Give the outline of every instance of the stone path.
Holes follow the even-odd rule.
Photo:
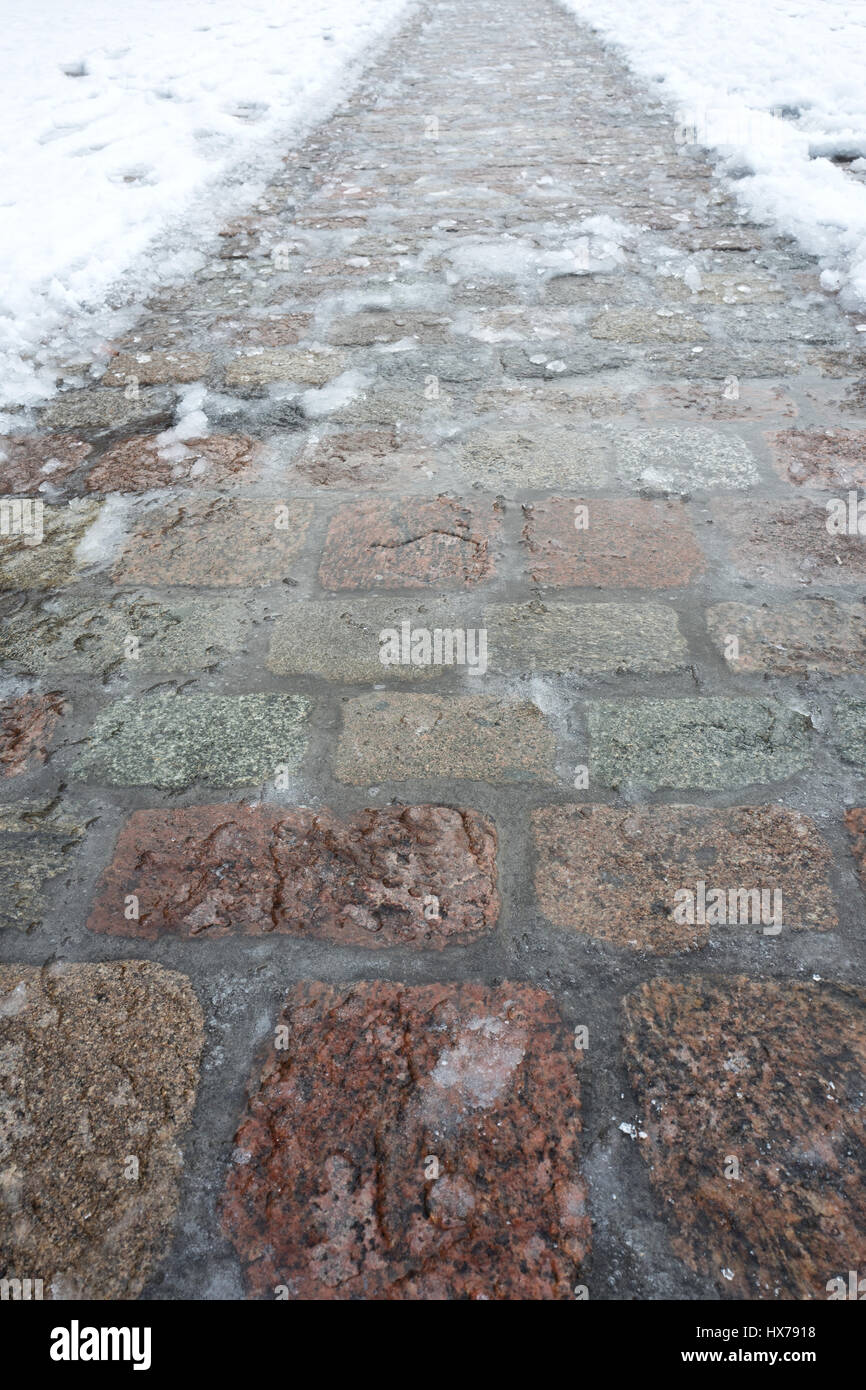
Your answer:
[[[217,1298],[825,1298],[829,1280],[866,1267],[864,1168],[866,765],[864,542],[856,527],[857,488],[866,486],[866,344],[818,287],[814,263],[789,242],[741,220],[731,198],[659,104],[598,41],[547,0],[467,0],[418,9],[344,105],[296,151],[256,206],[213,239],[207,267],[185,285],[158,293],[105,361],[70,365],[56,399],[4,446],[0,491],[45,507],[7,508],[0,548],[0,788],[0,1095],[0,1276],[98,1297]]]

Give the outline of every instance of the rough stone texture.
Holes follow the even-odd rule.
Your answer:
[[[591,323],[590,332],[593,338],[616,342],[639,343],[657,341],[692,342],[704,342],[708,337],[707,329],[698,321],[686,314],[668,309],[657,309],[653,311],[635,309],[609,310],[599,316]]]
[[[339,509],[329,526],[318,578],[325,589],[386,588],[420,588],[437,584],[464,588],[491,576],[494,565],[493,546],[499,525],[495,506],[472,504],[448,497],[429,499],[412,497],[387,501],[361,501]]]
[[[654,700],[596,701],[587,706],[587,720],[592,748],[590,785],[619,786],[730,788],[782,780],[806,768],[810,761],[807,717],[783,705],[746,697],[711,697]]]
[[[793,399],[784,388],[751,381],[739,381],[734,379],[726,382],[664,384],[650,387],[637,395],[637,407],[646,416],[649,423],[688,416],[718,420],[762,419],[779,416],[796,416],[797,408]]]
[[[117,431],[165,429],[172,424],[174,408],[174,393],[166,388],[146,388],[128,396],[123,390],[97,387],[64,392],[42,409],[40,419],[43,428],[63,432],[81,432],[86,435]]]
[[[737,436],[725,434],[700,425],[681,428],[656,429],[627,434],[616,441],[617,473],[623,482],[649,492],[663,495],[708,490],[726,490],[752,486],[760,480],[754,459],[746,443]]]
[[[434,595],[425,600],[357,599],[348,604],[342,598],[300,602],[289,607],[275,623],[267,660],[268,669],[278,674],[305,674],[339,682],[374,684],[385,680],[427,679],[448,669],[456,673],[463,669],[455,665],[445,668],[432,665],[383,664],[379,654],[385,649],[380,635],[390,629],[400,631],[403,623],[408,621],[413,632],[421,627],[429,630],[454,628],[457,624],[453,606],[446,597]],[[477,628],[480,624],[477,615],[468,626]]]
[[[31,494],[50,486],[56,489],[77,470],[92,451],[92,445],[78,439],[73,435],[50,434],[46,435],[25,435],[0,438],[0,494]]]
[[[852,840],[852,849],[861,880],[866,886],[866,808],[858,807],[845,811],[845,823]]]
[[[89,526],[96,520],[99,513],[98,503],[72,503],[66,507],[42,505],[41,520],[37,521],[37,513],[33,510],[23,519],[29,534],[11,534],[13,527],[10,520],[8,535],[0,535],[0,590],[44,590],[71,583],[77,579],[80,566],[76,550]],[[42,530],[43,540],[32,543],[38,537],[38,525]]]
[[[498,671],[546,671],[572,674],[611,672],[657,673],[681,670],[688,664],[688,647],[678,625],[676,612],[657,604],[645,603],[638,605],[617,603],[575,604],[544,602],[537,599],[524,604],[486,608],[483,620],[488,632],[488,658],[491,669]]]
[[[866,655],[866,616],[861,605],[845,604],[818,598],[771,606],[728,603],[716,605],[706,610],[709,635],[734,671],[763,672],[784,676],[815,674],[828,676],[862,672]],[[737,657],[725,655],[726,644],[732,635],[738,641]]]
[[[629,357],[618,348],[609,348],[587,341],[574,345],[567,341],[554,340],[504,348],[499,356],[506,375],[517,379],[532,378],[555,380],[571,376],[591,375],[628,366]]]
[[[396,429],[343,431],[326,437],[312,436],[293,465],[292,471],[302,481],[321,487],[346,488],[383,484],[391,487],[411,481],[423,472],[424,477],[430,477],[433,451],[426,451],[420,441],[408,440]]]
[[[287,503],[274,498],[249,501],[221,498],[206,501],[198,499],[148,512],[130,536],[113,574],[115,584],[155,586],[251,587],[286,580],[291,563],[301,554],[313,504],[296,500]]]
[[[15,777],[46,761],[48,747],[58,721],[66,711],[66,702],[61,692],[53,691],[43,694],[28,694],[0,702],[0,778]]]
[[[138,436],[122,441],[108,449],[94,464],[87,474],[86,483],[88,490],[99,493],[116,492],[136,493],[183,484],[205,487],[228,486],[233,480],[250,481],[256,476],[254,461],[257,447],[250,437],[215,434],[203,439],[192,439],[179,443],[161,446],[157,437]]]
[[[522,538],[530,556],[529,573],[533,581],[558,587],[645,588],[683,587],[703,570],[705,562],[682,504],[645,501],[636,499],[610,500],[551,497],[542,502],[525,505],[526,521]]]
[[[201,380],[208,372],[212,359],[210,353],[167,351],[158,352],[117,353],[112,358],[102,380],[104,386],[125,386],[132,381],[145,386],[179,383],[192,383]]]
[[[192,1116],[203,1037],[202,1012],[187,977],[146,961],[96,964],[51,963],[44,968],[0,964],[0,1110],[3,1120],[0,1148],[0,1270],[4,1277],[42,1278],[46,1296],[58,1299],[136,1299],[168,1243],[176,1214],[183,1159],[179,1141]],[[132,1178],[130,1159],[137,1159],[138,1175]]]
[[[555,780],[552,768],[557,743],[540,710],[530,702],[479,696],[386,695],[373,693],[347,702],[343,709],[343,727],[334,761],[335,775],[342,781],[359,784],[412,778],[451,778],[503,783]]]
[[[84,835],[85,827],[57,808],[53,800],[20,801],[0,806],[0,928],[12,927],[28,933],[41,923],[44,911],[52,904],[54,890],[50,881],[63,871],[69,855]]]
[[[0,660],[18,670],[36,674],[108,673],[122,669],[127,661],[136,660],[135,670],[165,672],[186,671],[211,667],[228,656],[241,653],[250,634],[250,623],[241,610],[219,599],[177,598],[170,602],[132,595],[117,595],[105,603],[96,603],[82,595],[61,596],[19,609],[0,623]],[[137,659],[127,655],[126,643],[130,636],[140,642]]]
[[[862,610],[863,537],[810,532],[828,498],[844,499],[860,475],[866,417],[866,340],[820,279],[820,265],[789,237],[747,222],[709,151],[681,145],[671,105],[584,22],[551,0],[418,0],[366,62],[341,106],[279,149],[253,203],[189,242],[190,275],[128,305],[113,326],[76,335],[80,360],[43,361],[61,386],[47,425],[39,407],[9,408],[0,474],[32,501],[105,500],[96,529],[43,590],[0,593],[0,701],[61,690],[72,709],[4,792],[29,802],[0,816],[0,912],[25,930],[3,940],[26,963],[144,954],[189,970],[209,1015],[208,1077],[188,1149],[179,1237],[143,1295],[179,1301],[241,1297],[241,1262],[220,1234],[214,1198],[230,1159],[240,1082],[284,992],[298,983],[359,977],[447,989],[457,979],[488,989],[515,977],[550,992],[574,1026],[591,1028],[588,1168],[595,1262],[563,1280],[563,1295],[627,1301],[715,1299],[719,1278],[693,1272],[670,1248],[674,1203],[653,1205],[637,1151],[646,1143],[620,1060],[619,997],[665,966],[686,984],[709,954],[725,977],[866,980],[865,896],[841,829],[844,809],[866,803],[866,698],[832,600]],[[762,923],[676,932],[665,893],[687,868],[696,886],[711,869],[780,877],[791,928],[765,940]],[[255,1236],[258,1267],[274,1230],[307,1233],[335,1208],[315,1201],[347,1139],[343,1122],[302,1173],[279,1174]],[[585,806],[595,840],[555,859],[548,916],[533,891],[532,811],[559,801]],[[497,1228],[498,1283],[484,1278],[484,1249],[460,1228],[460,1267],[448,1294],[508,1298],[536,1291],[534,1260],[513,1259],[508,1211]],[[382,632],[486,632],[486,659],[382,666]],[[761,627],[760,670],[733,670],[710,639],[706,614],[734,601]],[[231,716],[244,693],[309,702],[289,751],[270,749],[275,720],[209,720],[205,695]],[[274,498],[313,516],[290,566],[278,565],[253,517]],[[490,911],[493,872],[457,843],[467,816],[485,814],[499,833],[501,928]],[[97,882],[120,834],[129,870],[109,907],[109,938],[86,931]],[[337,1037],[323,1081],[297,1113],[335,1113],[356,1091]],[[467,1189],[453,1170],[444,1189],[428,1180],[419,1219],[453,1235]],[[513,1162],[468,1176],[476,1213],[535,1163],[521,1135]],[[405,852],[391,843],[405,801],[444,807]],[[386,1151],[395,1098],[385,1078],[371,1106],[374,1161]],[[767,434],[812,459],[802,487],[774,468]],[[545,1174],[525,1202],[537,1225],[563,1125],[543,1126]],[[429,876],[454,886],[446,917],[423,914]],[[144,938],[127,899],[158,870]],[[781,1068],[780,1099],[797,1105],[802,1071],[794,1055]],[[169,740],[145,723],[155,696],[173,701]],[[382,1238],[392,1251],[412,1237],[401,1208]],[[341,527],[330,573],[318,569],[333,518]],[[193,374],[207,392],[200,418],[180,377]],[[136,368],[139,394],[99,379]],[[278,1187],[300,1196],[285,1227]],[[162,782],[175,748],[182,789]],[[377,1265],[357,1260],[359,1297]],[[588,506],[590,530],[573,529],[576,505]],[[188,936],[227,933],[203,951]],[[362,1190],[337,1172],[347,1204]]]
[[[380,378],[395,379],[417,383],[422,387],[431,385],[430,378],[449,384],[473,382],[487,379],[498,371],[498,362],[490,348],[465,345],[458,348],[413,348],[404,352],[394,351],[382,354],[378,367]]]
[[[496,889],[496,834],[491,823],[476,812],[427,805],[365,810],[343,819],[330,812],[291,811],[275,806],[240,807],[217,805],[170,811],[136,811],[121,833],[111,866],[104,874],[88,924],[92,931],[153,939],[165,934],[195,937],[282,934],[372,948],[400,946],[437,950],[484,936],[496,923],[499,905]],[[139,920],[126,920],[125,902],[132,893],[139,899]]]
[[[334,320],[327,330],[327,337],[332,343],[348,346],[371,346],[377,343],[391,343],[414,337],[422,342],[433,343],[441,341],[448,336],[448,330],[451,320],[447,317],[430,313],[407,311],[396,314],[380,311],[341,317]]]
[[[782,478],[794,484],[827,488],[855,488],[866,486],[866,430],[852,430],[835,428],[822,430],[786,430],[767,434],[776,470]]]
[[[835,702],[833,708],[832,739],[837,750],[844,761],[856,766],[861,773],[866,773],[866,700],[841,695]]]
[[[640,1143],[659,1202],[677,1229],[672,1241],[674,1253],[729,1298],[780,1300],[827,1299],[827,1281],[862,1268],[866,1257],[866,1184],[864,1180],[863,1090],[866,1079],[866,991],[842,984],[757,981],[740,976],[687,981],[651,980],[624,1000],[626,1059],[647,1139]],[[739,1181],[724,1176],[729,1155],[739,1160]]]
[[[861,581],[866,575],[866,545],[860,535],[832,534],[827,530],[828,512],[824,503],[798,498],[784,503],[769,499],[725,499],[724,503],[715,502],[712,509],[713,519],[726,533],[731,556],[738,572],[745,578],[763,583],[792,585],[813,583],[843,585]]]
[[[694,289],[682,280],[670,277],[660,279],[658,283],[660,292],[667,298],[686,301],[694,307],[704,304],[726,305],[770,302],[783,299],[785,294],[781,286],[765,276],[727,272],[702,272],[700,274],[700,286]]]
[[[688,889],[697,895],[699,882],[711,888],[780,890],[782,897],[783,929],[831,930],[838,925],[828,874],[832,853],[811,819],[801,813],[772,805],[718,810],[694,806],[613,807],[580,805],[543,807],[532,813],[537,862],[534,885],[542,912],[558,927],[573,930],[625,948],[666,954],[698,948],[742,931],[761,931],[761,923],[724,922],[715,924],[680,922],[674,916],[677,890]]]
[[[306,744],[304,726],[310,703],[298,697],[280,694],[227,696],[170,694],[120,700],[99,714],[88,737],[88,748],[76,759],[72,776],[92,782],[124,786],[145,785],[176,790],[197,782],[226,787],[263,783],[273,778],[279,765],[295,772],[300,764]]]
[[[484,430],[468,440],[461,451],[461,465],[467,476],[482,487],[492,491],[508,488],[517,490],[544,487],[559,487],[569,484],[588,487],[602,487],[612,476],[609,447],[605,440],[591,434],[578,434],[570,430],[555,430],[542,428],[529,430]]]
[[[271,1049],[250,1087],[249,1103],[235,1139],[235,1158],[224,1197],[224,1228],[240,1253],[250,1297],[273,1298],[276,1286],[285,1286],[289,1299],[540,1300],[571,1298],[589,1248],[590,1230],[579,1164],[579,1097],[574,1046],[549,994],[521,983],[421,985],[363,982],[349,985],[302,984],[290,992],[279,1023],[288,1029],[288,1050]]]
[[[233,390],[260,389],[272,383],[295,382],[308,386],[321,387],[344,371],[346,364],[345,355],[338,352],[308,351],[281,349],[264,349],[253,354],[239,357],[225,370],[226,387]]]

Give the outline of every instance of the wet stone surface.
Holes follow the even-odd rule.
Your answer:
[[[0,452],[0,954],[18,974],[0,1004],[3,1109],[19,1147],[0,1163],[0,1269],[58,1280],[61,1292],[145,1298],[608,1299],[824,1298],[827,1279],[863,1267],[862,1011],[866,768],[863,624],[866,344],[803,247],[748,219],[723,168],[683,141],[663,89],[628,72],[615,48],[552,0],[421,0],[405,12],[332,113],[295,143],[279,140],[265,184],[188,251],[192,270],[88,333],[78,359],[55,363],[56,394],[10,412]],[[202,1091],[191,1116],[202,1017],[207,1028]],[[70,1026],[53,1026],[63,969]],[[125,1154],[142,1159],[137,1184],[117,1176]],[[725,1178],[725,1154],[738,1156],[743,1181]],[[578,1083],[587,1123],[578,1153]]]
[[[278,933],[376,948],[403,944],[430,950],[467,942],[493,929],[498,911],[495,872],[496,832],[479,813],[426,805],[366,810],[344,821],[330,813],[214,805],[170,812],[138,811],[123,830],[88,924],[93,931],[152,939],[166,933],[199,938]],[[124,907],[131,893],[139,900],[138,918],[128,919]]]
[[[612,808],[601,806],[546,807],[535,811],[532,816],[537,857],[536,890],[540,907],[554,925],[597,937],[620,947],[667,954],[701,947],[731,931],[760,930],[765,925],[794,929],[830,930],[838,924],[828,877],[831,851],[807,816],[773,805],[717,810],[693,806]],[[737,898],[731,914],[730,888],[768,893],[770,913],[762,917],[763,900]],[[781,894],[781,923],[774,921],[772,892]],[[725,899],[706,899],[719,887]]]
[[[29,932],[41,925],[45,913],[55,900],[59,876],[71,866],[70,857],[84,836],[86,827],[47,800],[30,800],[7,803],[0,806],[0,928],[12,927],[22,932]]]
[[[591,1234],[579,1166],[580,1115],[573,1042],[547,993],[521,983],[411,986],[380,981],[351,985],[304,984],[291,991],[278,1023],[288,1032],[286,1050],[272,1049],[251,1084],[248,1106],[235,1139],[235,1158],[224,1196],[223,1223],[241,1258],[249,1297],[268,1298],[282,1285],[291,1299],[572,1299]]]
[[[357,784],[429,776],[494,782],[552,781],[555,738],[538,707],[528,701],[499,701],[485,696],[442,697],[422,695],[373,695],[353,699],[344,708],[343,729],[335,757],[335,774],[340,780]]]
[[[281,767],[288,773],[297,771],[306,742],[303,726],[309,707],[307,700],[283,694],[227,696],[188,695],[155,695],[137,700],[122,700],[101,712],[88,736],[88,746],[72,767],[75,778],[111,785],[145,785],[176,790],[197,782],[226,787],[269,781]]]
[[[529,573],[534,581],[558,587],[637,588],[669,588],[688,584],[705,566],[690,522],[679,504],[638,500],[568,499],[555,497],[527,507],[523,537],[529,556]]]
[[[0,965],[0,1103],[4,1115],[3,1174],[4,1201],[0,1205],[0,1238],[4,1277],[42,1279],[45,1299],[135,1299],[169,1244],[177,1210],[183,1159],[181,1141],[192,1117],[204,1034],[201,1010],[187,977],[148,961],[94,964]]]
[[[446,497],[434,499],[404,499],[386,504],[370,501],[342,508],[331,522],[318,575],[325,589],[384,588],[419,588],[438,585],[464,587],[487,579],[494,570],[494,549],[498,521],[496,509]]]
[[[809,758],[807,718],[796,711],[747,697],[712,697],[619,702],[607,700],[589,703],[587,716],[592,752],[590,776],[603,786],[685,787],[730,788],[756,783],[781,781],[808,766]]]
[[[62,694],[56,691],[40,695],[23,695],[0,703],[0,777],[16,777],[45,762],[49,745],[58,722],[66,711],[66,703]]]
[[[866,1255],[862,1101],[866,1069],[866,992],[845,984],[756,981],[741,976],[649,981],[624,1000],[625,1053],[646,1139],[639,1143],[658,1202],[671,1208],[674,1251],[714,1286],[718,1296],[745,1299],[825,1299],[830,1281],[860,1267]]]

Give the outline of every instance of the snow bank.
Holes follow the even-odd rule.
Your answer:
[[[755,218],[796,237],[806,250],[820,258],[825,288],[840,291],[840,302],[849,309],[866,306],[866,165],[833,163],[833,156],[852,162],[866,157],[866,5],[843,0],[696,0],[560,0],[564,7],[622,47],[634,71],[655,82],[677,111],[681,139],[717,149],[743,207]]]
[[[161,278],[197,268],[196,230],[213,231],[226,213],[251,201],[288,143],[341,99],[359,55],[392,27],[407,0],[146,0],[127,6],[112,0],[6,0],[0,37],[0,124],[4,154],[0,163],[0,404],[33,402],[52,390],[52,375],[45,367],[60,346],[74,343],[84,311],[100,309],[112,289],[118,301],[133,284],[137,295]],[[146,255],[157,236],[182,219],[184,232],[168,253]]]

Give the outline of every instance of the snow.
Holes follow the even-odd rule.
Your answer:
[[[866,305],[866,182],[862,177],[866,149],[866,5],[844,0],[635,0],[559,0],[565,8],[622,47],[633,70],[654,83],[677,115],[680,142],[698,144],[717,151],[742,207],[754,218],[792,236],[822,263],[824,289],[838,292],[841,306],[854,310]],[[848,169],[830,159],[834,155],[855,161]]]
[[[125,6],[110,0],[81,0],[74,6],[55,0],[5,0],[1,44],[0,122],[4,135],[0,179],[0,404],[31,404],[52,392],[54,377],[48,366],[62,351],[91,353],[110,330],[103,306],[142,297],[155,283],[199,269],[203,242],[234,211],[250,206],[283,153],[315,121],[323,119],[345,94],[367,48],[393,30],[407,0],[153,0]]]

